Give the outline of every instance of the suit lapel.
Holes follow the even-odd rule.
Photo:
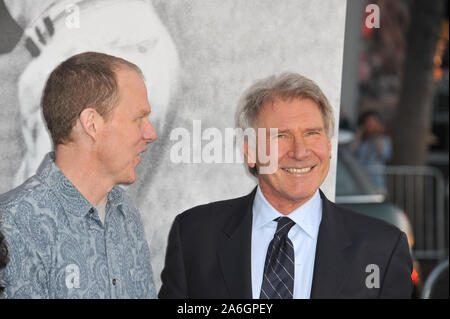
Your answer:
[[[344,257],[344,250],[351,245],[351,241],[345,230],[341,215],[337,212],[333,205],[326,197],[320,190],[323,205],[322,214],[322,219],[319,230],[316,252],[311,293],[311,298],[337,298],[347,275],[347,262]],[[250,194],[243,199],[224,232],[224,240],[218,252],[222,273],[231,298],[252,299],[251,270],[251,251],[252,209],[256,188]]]
[[[320,190],[323,205],[322,214],[322,219],[319,230],[314,269],[311,294],[311,298],[319,298],[324,299],[333,298],[337,298],[344,282],[347,277],[347,262],[344,257],[344,249],[351,245],[351,241],[345,230],[342,217],[333,206],[335,205],[329,201]]]
[[[251,251],[252,211],[253,201],[256,191],[256,187],[249,195],[244,198],[237,209],[224,233],[224,239],[221,247],[218,253],[222,272],[231,298],[252,299],[251,272]]]

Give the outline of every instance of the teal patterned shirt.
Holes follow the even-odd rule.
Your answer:
[[[120,187],[116,186],[109,192],[106,207],[106,216],[104,226],[100,219],[96,210],[64,175],[54,163],[54,153],[49,153],[45,157],[36,174],[19,187],[0,196],[0,208],[2,231],[6,237],[9,253],[9,262],[6,268],[0,272],[0,280],[6,287],[1,298],[157,298],[152,276],[149,250],[139,213],[129,197]]]

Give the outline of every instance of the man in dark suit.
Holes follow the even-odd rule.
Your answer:
[[[244,130],[249,128],[258,129],[257,144],[247,139],[244,143],[244,153],[250,172],[258,178],[258,185],[248,196],[195,207],[177,216],[170,232],[159,298],[392,298],[410,298],[413,286],[411,278],[412,264],[405,234],[393,226],[342,208],[329,201],[319,189],[328,173],[331,155],[331,136],[334,130],[333,113],[326,97],[314,82],[298,74],[289,73],[260,80],[243,94],[236,116],[237,126]],[[271,151],[270,162],[263,161],[258,151],[264,146]],[[263,132],[269,133],[266,138]]]

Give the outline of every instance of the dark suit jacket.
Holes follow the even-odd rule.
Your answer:
[[[159,294],[159,298],[252,298],[251,271],[251,252],[252,206],[256,188],[251,194],[240,198],[212,203],[193,208],[177,216],[170,231],[164,269],[161,275],[162,285]],[[410,298],[413,287],[411,277],[412,263],[405,234],[395,227],[382,221],[359,214],[340,207],[329,201],[321,192],[323,204],[322,220],[320,225],[316,253],[311,294],[311,298]],[[367,288],[366,281],[375,283],[376,272],[372,268],[366,269],[369,264],[377,264],[379,271],[379,288]]]

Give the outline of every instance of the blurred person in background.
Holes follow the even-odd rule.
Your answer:
[[[385,134],[385,127],[384,122],[380,114],[377,111],[372,110],[362,113],[358,120],[358,127],[355,134],[354,139],[350,146],[359,162],[367,168],[373,183],[379,192],[385,193],[386,189],[384,172],[383,170],[386,162],[390,159],[392,152],[392,143],[390,137]]]
[[[379,0],[370,2],[378,5],[380,8],[380,20],[383,26],[379,28],[367,28],[364,23],[362,27],[363,42],[363,47],[360,58],[359,86],[360,90],[359,101],[360,110],[364,111],[374,109],[381,111],[389,119],[394,114],[398,99],[402,74],[402,66],[404,61],[407,46],[405,39],[409,24],[410,18],[408,7],[404,1],[392,0]]]

